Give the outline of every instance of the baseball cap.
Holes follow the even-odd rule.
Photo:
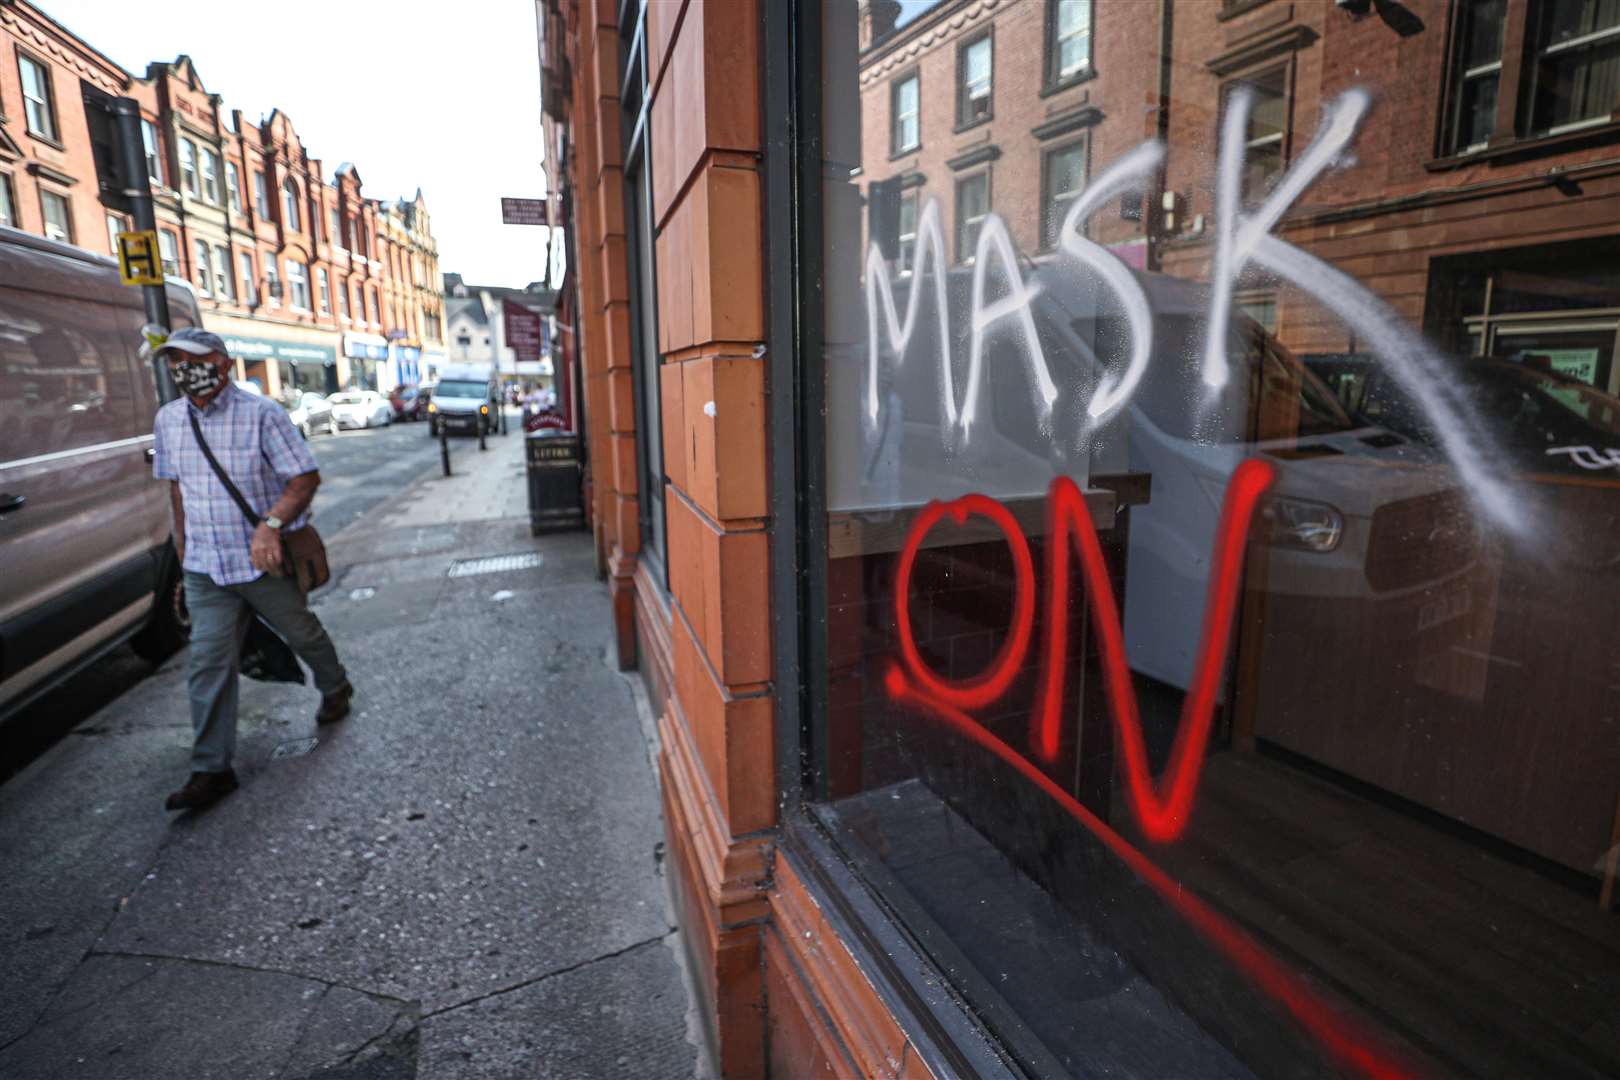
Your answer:
[[[220,336],[196,326],[182,328],[171,334],[157,350],[159,356],[171,349],[199,356],[211,353],[229,354],[226,344]]]

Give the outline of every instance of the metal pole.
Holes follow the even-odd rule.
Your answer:
[[[121,194],[128,200],[136,231],[155,231],[157,226],[142,138],[140,107],[136,101],[126,96],[112,99],[111,107],[116,121],[119,173],[129,181]],[[167,334],[170,328],[165,285],[142,285],[146,319]],[[166,365],[153,359],[160,399],[164,401],[173,400],[178,394]]]
[[[443,474],[447,477],[451,475],[451,463],[448,442],[447,429],[443,422],[439,422],[438,426]]]
[[[483,417],[479,417],[477,425],[480,451],[486,450],[486,436],[488,425],[487,421]]]

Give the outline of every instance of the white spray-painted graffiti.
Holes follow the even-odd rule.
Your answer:
[[[1226,349],[1233,292],[1251,263],[1304,292],[1334,314],[1383,362],[1396,382],[1427,415],[1453,468],[1484,514],[1511,533],[1523,535],[1527,519],[1505,481],[1499,457],[1482,435],[1488,430],[1473,406],[1454,390],[1445,374],[1445,360],[1405,323],[1401,316],[1350,276],[1271,233],[1287,211],[1325,172],[1344,160],[1372,102],[1368,92],[1351,89],[1330,104],[1310,144],[1256,208],[1241,209],[1246,127],[1253,99],[1241,90],[1230,97],[1222,128],[1216,180],[1215,248],[1201,375],[1211,396],[1231,379]],[[938,372],[943,436],[948,446],[970,442],[977,414],[986,337],[1007,320],[1015,329],[1043,435],[1052,436],[1052,410],[1060,395],[1036,332],[1030,306],[1040,286],[1021,274],[1019,254],[1000,215],[986,215],[978,237],[973,268],[969,352],[965,383],[959,392],[953,370],[947,288],[948,263],[937,200],[929,199],[918,216],[913,280],[901,318],[887,264],[875,239],[865,261],[868,350],[866,420],[875,432],[880,424],[884,398],[879,389],[879,368],[885,340],[897,367],[903,365],[927,293],[922,279],[932,275],[931,299],[938,326]],[[1143,188],[1164,157],[1164,145],[1152,140],[1142,143],[1104,170],[1074,199],[1059,229],[1058,252],[1078,269],[1092,270],[1121,306],[1130,344],[1120,370],[1102,373],[1085,411],[1092,432],[1131,401],[1153,356],[1154,320],[1148,298],[1133,271],[1105,248],[1083,235],[1086,220],[1112,198]],[[992,272],[1005,282],[1005,293],[987,303]]]
[[[1620,448],[1599,449],[1589,446],[1565,446],[1547,448],[1545,456],[1567,456],[1571,462],[1581,468],[1589,470],[1620,469]]]

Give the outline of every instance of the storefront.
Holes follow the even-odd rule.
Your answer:
[[[216,318],[209,321],[209,327],[220,333],[241,369],[241,377],[251,380],[270,396],[283,397],[294,391],[309,391],[325,395],[336,392],[339,387],[338,357],[335,346],[317,341],[262,336],[263,327],[254,325],[259,334],[251,336],[217,326],[227,320]]]
[[[379,391],[392,388],[383,384],[389,378],[388,364],[390,349],[388,340],[378,335],[350,332],[346,332],[342,340],[344,354],[348,361],[349,376],[344,388]]]
[[[393,386],[414,386],[421,382],[422,351],[421,346],[400,341],[390,342],[390,349],[392,357]]]
[[[545,106],[568,146],[564,198],[580,273],[570,276],[597,547],[624,667],[638,669],[657,717],[669,864],[708,1036],[725,1076],[1600,1076],[1620,1074],[1614,991],[1620,986],[1620,741],[1613,734],[1620,641],[1620,120],[1620,8],[1597,4],[1093,4],[1078,0],[696,4],[544,0],[546,68],[568,93]]]

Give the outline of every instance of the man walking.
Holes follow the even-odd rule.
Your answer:
[[[323,699],[315,719],[325,725],[347,716],[353,691],[332,643],[292,574],[284,572],[280,530],[301,528],[320,479],[315,459],[282,408],[271,399],[242,391],[230,383],[230,359],[223,339],[194,326],[177,330],[158,351],[183,396],[162,406],[156,416],[154,475],[170,481],[177,544],[192,623],[189,686],[194,739],[190,780],[166,800],[167,810],[202,809],[238,787],[231,765],[236,741],[239,655],[244,636],[254,612],[273,628],[311,668]],[[197,432],[261,520],[251,523],[208,463]]]

